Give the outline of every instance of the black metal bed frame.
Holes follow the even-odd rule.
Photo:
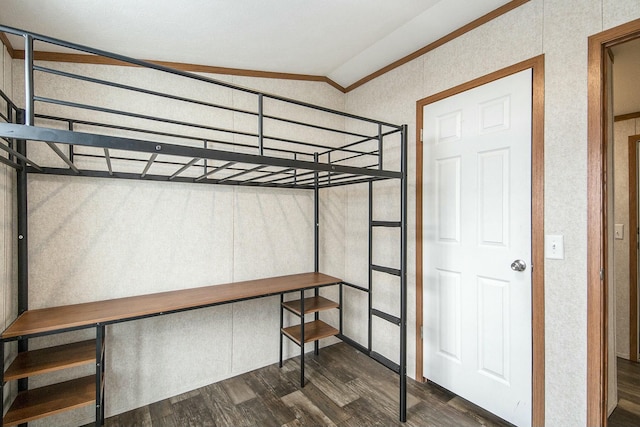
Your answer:
[[[45,174],[277,188],[314,190],[314,268],[319,271],[319,190],[338,186],[369,183],[369,284],[365,286],[344,282],[340,286],[340,308],[343,301],[343,285],[369,294],[368,343],[364,345],[342,334],[342,309],[340,313],[340,339],[399,374],[400,380],[399,419],[406,422],[407,246],[407,126],[393,124],[246,88],[210,78],[0,25],[0,31],[24,38],[24,79],[25,109],[20,108],[4,93],[0,93],[7,110],[0,112],[0,163],[16,170],[18,293],[18,314],[28,310],[28,253],[27,186],[28,174]],[[253,108],[241,108],[194,97],[165,92],[48,67],[35,63],[34,42],[53,45],[66,51],[94,55],[129,66],[141,67],[158,73],[254,98]],[[160,117],[139,112],[113,108],[108,103],[91,105],[75,100],[41,95],[36,92],[38,76],[127,92],[154,99],[207,110],[212,118],[216,113],[233,115],[233,129],[174,117]],[[400,230],[400,266],[395,268],[373,264],[373,230],[378,227],[391,227]],[[399,277],[400,307],[398,317],[372,307],[373,271]],[[374,181],[395,180],[399,182],[400,209],[399,217],[390,222],[373,219]],[[395,324],[400,328],[399,365],[372,349],[372,320],[374,316]],[[27,154],[27,140],[30,147],[48,146],[59,164],[60,160],[67,166],[52,165],[50,159],[36,160]],[[316,122],[267,113],[268,108],[292,110],[292,116],[312,114]],[[28,350],[28,338],[17,339],[19,352]],[[235,127],[235,117],[239,117],[250,125],[239,129]],[[385,169],[390,154],[397,165],[395,169]],[[51,105],[69,115],[50,114]],[[19,380],[19,390],[28,389],[27,380]],[[103,340],[105,330],[98,328],[96,340]],[[279,133],[277,126],[289,129],[287,134]],[[121,124],[123,120],[128,122],[135,120],[137,125]],[[338,120],[338,125],[325,124],[332,121]],[[300,134],[313,134],[304,139]],[[272,134],[265,130],[274,126]],[[5,353],[2,341],[0,353]],[[324,142],[329,138],[337,143]]]

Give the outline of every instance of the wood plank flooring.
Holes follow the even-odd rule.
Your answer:
[[[608,427],[635,427],[640,426],[640,364],[625,359],[617,358],[618,386],[618,405],[609,418],[608,423]]]
[[[320,356],[306,355],[306,386],[299,388],[299,358],[287,359],[282,370],[275,364],[107,419],[105,425],[110,427],[123,426],[166,427],[181,426],[279,426],[283,427],[324,426],[346,427],[355,426],[403,426],[510,427],[510,424],[445,390],[433,384],[420,384],[408,379],[408,413],[406,425],[398,422],[398,376],[386,368],[344,343],[321,349]]]

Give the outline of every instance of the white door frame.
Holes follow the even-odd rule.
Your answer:
[[[439,93],[417,101],[416,106],[416,275],[416,379],[421,382],[426,380],[423,376],[423,343],[421,331],[423,324],[423,263],[422,216],[423,190],[422,185],[423,151],[420,131],[423,127],[423,110],[424,106],[526,69],[532,69],[533,78],[532,131],[532,151],[531,155],[532,169],[532,258],[533,262],[532,287],[532,425],[544,425],[544,378],[545,374],[544,357],[544,202],[543,198],[544,178],[544,54],[481,77]]]

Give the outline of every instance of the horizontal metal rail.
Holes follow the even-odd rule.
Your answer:
[[[128,126],[117,125],[99,122],[59,117],[55,116],[36,114],[36,119],[58,121],[76,125],[80,125],[131,132],[151,135],[168,137],[193,141],[203,141],[236,148],[243,148],[256,149],[257,145],[246,144],[214,139],[201,136],[192,136],[175,133],[158,131],[147,129]],[[313,158],[313,154],[280,148],[265,147],[265,151],[288,154],[299,155],[304,155]]]
[[[35,101],[63,106],[73,108],[123,116],[138,119],[164,123],[180,126],[230,134],[250,137],[255,138],[259,138],[261,134],[199,124],[141,114],[91,105],[38,96],[34,96]],[[273,136],[263,135],[264,139],[292,144],[299,146],[304,146],[315,149],[329,149],[330,147],[319,144],[295,140]],[[342,149],[341,151],[366,155],[371,155],[371,153],[348,149]]]
[[[243,114],[254,116],[259,116],[258,112],[231,107],[219,104],[211,103],[195,99],[178,96],[165,93],[123,84],[62,71],[36,65],[34,65],[33,70],[60,76],[75,80],[79,80],[111,87],[179,101]],[[284,118],[265,114],[263,118],[293,124],[315,129],[328,131],[356,137],[365,138],[365,141],[376,140],[379,135],[371,136],[359,133],[351,132],[341,129],[332,128],[308,123]]]

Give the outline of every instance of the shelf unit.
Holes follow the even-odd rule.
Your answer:
[[[310,297],[305,297],[303,290],[300,294],[300,298],[296,300],[284,301],[284,294],[281,295],[280,314],[280,352],[279,365],[281,369],[283,365],[283,337],[285,336],[300,347],[300,386],[304,387],[305,383],[304,374],[304,362],[305,344],[314,342],[314,350],[316,355],[319,354],[319,340],[340,334],[339,330],[319,319],[319,312],[335,309],[340,309],[339,304],[333,301],[318,295],[318,290],[316,287],[314,296]],[[284,311],[286,310],[300,318],[300,324],[284,327]],[[306,323],[305,316],[309,314],[314,314],[314,320]]]
[[[2,374],[2,391],[7,381],[20,381],[35,376],[91,364],[96,364],[96,375],[91,375],[32,389],[21,390],[2,419],[2,426],[10,426],[19,425],[42,418],[86,406],[96,405],[97,417],[104,416],[104,337],[103,332],[105,327],[99,328],[96,340],[89,340],[23,352],[19,353],[7,369]],[[4,345],[0,345],[0,352],[4,357]],[[3,392],[0,392],[0,398],[4,398]]]

